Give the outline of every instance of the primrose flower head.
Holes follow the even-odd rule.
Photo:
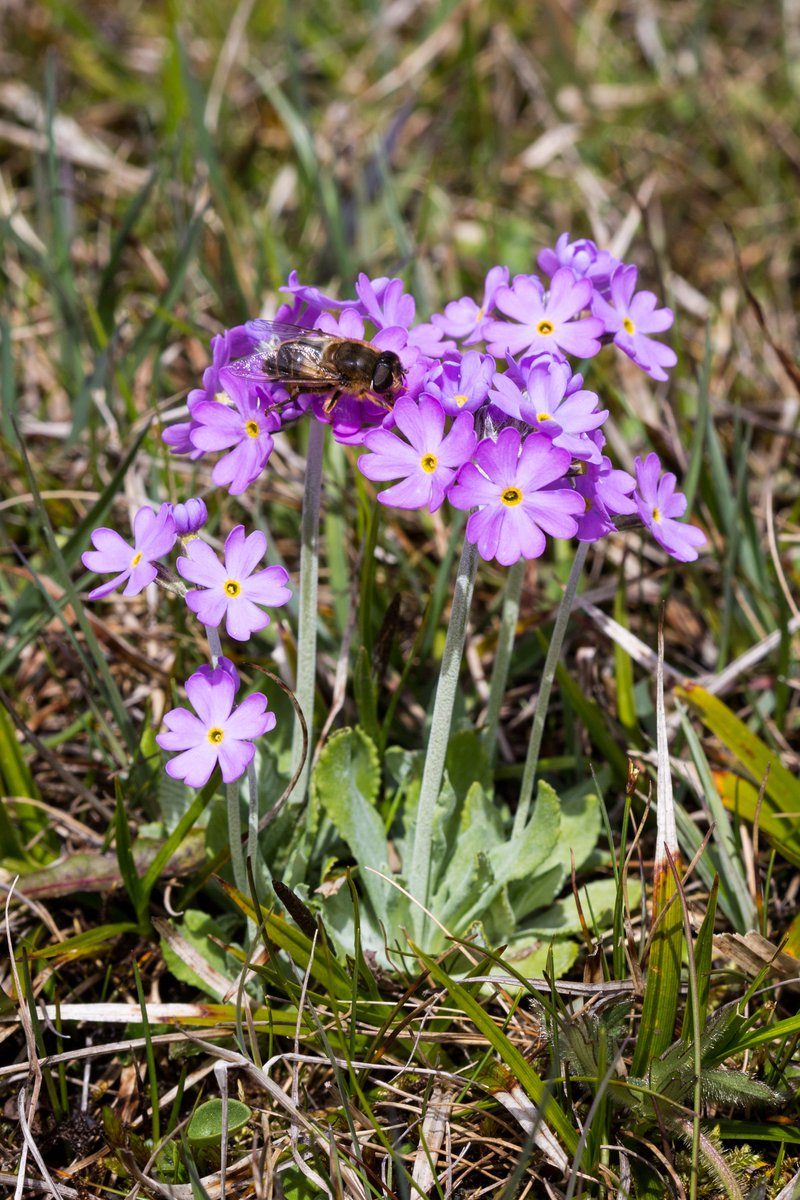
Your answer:
[[[595,317],[577,317],[591,302],[593,287],[588,279],[577,280],[570,268],[564,267],[556,271],[551,281],[550,291],[546,292],[540,280],[532,275],[517,276],[511,285],[499,288],[496,299],[497,308],[513,320],[507,321],[496,319],[488,322],[485,331],[489,353],[496,355],[534,353],[541,351],[556,351],[582,358],[592,357],[600,351],[599,335],[604,331],[602,321]]]
[[[654,339],[649,335],[669,330],[674,320],[672,310],[666,307],[656,308],[657,297],[650,291],[635,292],[638,273],[636,266],[619,266],[610,279],[610,302],[597,293],[592,300],[592,313],[601,320],[607,333],[612,334],[614,343],[642,369],[654,379],[663,381],[668,379],[667,369],[676,365],[677,357],[672,348]]]
[[[216,463],[211,478],[217,487],[227,487],[231,495],[240,495],[257,478],[265,466],[274,446],[273,434],[280,428],[280,419],[274,408],[266,408],[252,388],[251,381],[226,368],[221,374],[221,381],[232,404],[203,401],[193,409],[194,428],[190,436],[193,445],[203,452],[225,450],[230,451]]]
[[[425,393],[437,399],[446,413],[452,417],[463,411],[475,412],[486,403],[496,368],[495,360],[490,355],[483,355],[476,351],[468,351],[463,356],[459,355],[445,359],[431,370],[424,384]]]
[[[643,462],[638,456],[635,463],[637,489],[634,498],[640,517],[655,539],[670,556],[684,562],[697,560],[698,548],[705,544],[706,538],[700,529],[693,525],[681,522],[676,519],[684,515],[687,505],[686,496],[675,491],[676,477],[672,472],[661,473],[661,463],[657,454],[651,452]]]
[[[462,468],[448,498],[455,507],[463,509],[479,508],[468,517],[466,533],[469,540],[476,544],[482,559],[496,558],[503,566],[511,565],[523,557],[527,559],[539,557],[546,547],[545,534],[560,538],[571,538],[577,531],[577,516],[585,511],[584,501],[568,484],[566,476],[570,463],[570,452],[555,447],[545,435],[532,432],[523,443],[518,429],[508,427],[499,432],[496,442],[488,437],[480,443],[472,461]]]
[[[423,394],[417,403],[407,397],[401,397],[395,406],[394,417],[397,428],[406,440],[386,429],[371,431],[364,440],[369,453],[359,458],[358,467],[367,478],[377,481],[396,479],[402,480],[378,495],[380,503],[408,509],[427,507],[432,513],[441,506],[447,490],[460,467],[470,459],[477,443],[471,414],[465,412],[456,417],[449,432],[445,434],[445,413],[438,401],[431,396]]]
[[[196,534],[208,519],[208,512],[206,504],[201,498],[193,497],[172,506],[172,512],[177,535],[182,538]]]
[[[231,783],[242,776],[256,753],[252,739],[272,730],[276,723],[275,714],[267,711],[267,699],[261,692],[250,695],[235,709],[234,701],[238,680],[222,664],[217,669],[204,668],[190,677],[186,684],[186,693],[197,715],[182,707],[170,710],[164,717],[166,731],[157,735],[156,740],[164,750],[180,752],[166,764],[166,773],[192,787],[201,789],[207,782],[218,763],[224,783]]]
[[[494,308],[498,291],[508,283],[509,272],[506,266],[494,266],[488,273],[485,280],[483,298],[480,306],[470,297],[465,297],[447,304],[443,313],[433,315],[430,321],[446,335],[457,339],[468,345],[485,340],[486,335],[485,330]]]
[[[177,536],[171,504],[162,504],[157,515],[149,506],[140,507],[133,520],[134,544],[133,549],[115,530],[100,527],[92,532],[91,537],[95,549],[84,553],[81,560],[86,568],[97,573],[113,572],[113,579],[91,590],[88,594],[88,600],[100,599],[113,591],[123,582],[127,582],[122,594],[129,596],[136,595],[157,577],[156,561],[171,552]]]
[[[275,607],[285,604],[292,596],[287,586],[288,574],[282,566],[272,566],[256,572],[255,568],[266,552],[266,539],[262,531],[255,531],[245,538],[244,526],[240,525],[232,530],[225,543],[224,562],[220,562],[211,547],[200,539],[194,539],[186,546],[186,555],[178,558],[177,569],[183,579],[201,586],[186,593],[186,604],[205,626],[216,627],[225,619],[227,633],[236,640],[245,641],[255,632],[266,628],[271,618],[259,605]]]

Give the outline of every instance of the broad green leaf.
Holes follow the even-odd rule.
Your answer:
[[[525,924],[526,932],[545,938],[564,935],[580,934],[581,926],[574,896],[570,894],[554,903],[549,909]],[[612,917],[616,898],[617,885],[613,879],[597,879],[579,887],[579,896],[585,919],[591,930],[594,919],[600,929],[608,928]],[[633,880],[629,883],[629,896],[632,912],[637,909],[641,900],[641,893]]]
[[[191,1118],[187,1131],[187,1138],[192,1148],[210,1148],[220,1145],[223,1131],[223,1102],[221,1098],[212,1098],[199,1106]],[[252,1111],[246,1104],[234,1099],[227,1099],[227,1131],[228,1137],[234,1136],[247,1124],[252,1115]]]
[[[225,977],[229,972],[229,967],[223,947],[228,939],[222,927],[207,914],[195,909],[184,910],[179,926],[175,925],[176,932],[213,968]],[[161,951],[168,969],[175,978],[196,988],[217,999],[221,998],[220,994],[208,986],[201,976],[190,968],[162,936],[160,940]]]
[[[497,880],[501,884],[528,877],[544,864],[548,863],[559,838],[561,823],[561,807],[557,794],[549,784],[540,780],[532,815],[520,837],[506,842],[489,850],[489,858]]]
[[[460,801],[464,801],[473,784],[479,782],[487,796],[491,796],[493,789],[493,773],[490,767],[488,756],[478,735],[471,728],[453,732],[448,744],[445,767],[453,789]]]
[[[529,979],[538,979],[543,977],[552,953],[552,967],[555,978],[561,978],[570,968],[576,960],[579,950],[579,944],[573,940],[555,941],[541,941],[531,937],[524,937],[509,944],[502,956],[503,960],[509,962],[517,972]],[[492,974],[503,974],[502,967],[498,966],[492,969]]]
[[[570,874],[573,859],[576,871],[580,870],[587,862],[596,848],[600,836],[602,824],[599,798],[595,793],[588,792],[561,798],[561,821],[558,841],[554,854],[550,854],[550,862],[558,855],[558,860]]]
[[[343,729],[331,736],[321,754],[311,780],[312,795],[325,811],[339,834],[347,844],[360,867],[362,883],[379,920],[386,921],[386,884],[366,867],[388,873],[386,837],[382,820],[375,807],[380,787],[380,767],[375,746],[362,729]]]
[[[560,863],[553,866],[545,865],[530,879],[517,881],[508,887],[510,901],[519,923],[530,914],[549,906],[554,902],[568,877],[566,868]]]
[[[97,852],[79,852],[41,869],[26,874],[19,882],[18,889],[31,899],[46,899],[72,895],[77,892],[107,892],[121,885],[122,877],[116,855]],[[205,860],[203,831],[193,831],[180,844],[162,866],[160,873],[172,876],[192,874]],[[132,850],[135,867],[139,875],[145,874],[162,850],[164,842],[139,837],[133,844]]]

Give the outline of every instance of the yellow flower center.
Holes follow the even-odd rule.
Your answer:
[[[436,456],[430,453],[426,453],[421,459],[420,464],[423,470],[427,473],[433,473],[436,471],[438,464],[438,460]]]
[[[515,487],[508,487],[501,494],[501,500],[504,505],[511,507],[515,506],[521,503],[523,499],[523,494],[519,488]]]
[[[540,335],[549,336],[554,333],[554,326],[550,321],[543,319],[536,326],[537,331]]]
[[[635,327],[633,323],[629,317],[624,317],[622,324],[624,329],[629,335],[633,335],[635,331]]]
[[[241,592],[241,584],[236,580],[230,579],[225,582],[223,590],[228,597],[235,598],[239,596]]]
[[[476,323],[482,319],[485,315],[486,310],[485,307],[481,307],[478,311],[476,315]]]
[[[537,415],[537,421],[541,423],[552,419],[551,413],[543,412],[539,412]]]
[[[652,511],[653,520],[658,524],[661,520],[661,515],[659,507],[654,507]]]
[[[231,404],[230,399],[226,392],[220,391],[214,394],[214,400],[219,403],[226,405]]]
[[[131,569],[135,568],[142,560],[142,553],[137,551],[134,555],[131,561]]]
[[[468,397],[464,394],[460,394],[453,397],[456,405],[460,408],[464,406],[468,402]]]
[[[224,731],[218,727],[213,727],[207,731],[207,738],[212,745],[217,745],[223,741],[224,737]]]
[[[252,439],[254,439],[258,437],[260,433],[260,429],[258,423],[252,419],[245,423],[245,434]]]

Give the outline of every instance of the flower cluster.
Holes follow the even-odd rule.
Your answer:
[[[284,302],[272,321],[252,320],[212,339],[212,363],[188,398],[188,420],[167,429],[162,437],[172,451],[196,458],[216,452],[212,481],[238,497],[266,469],[279,429],[305,415],[329,425],[337,441],[361,448],[358,469],[371,481],[390,484],[377,495],[383,505],[434,512],[445,503],[468,513],[466,534],[483,558],[507,565],[542,555],[549,537],[595,541],[613,532],[622,520],[641,523],[671,557],[691,562],[706,539],[698,528],[681,521],[687,502],[654,453],[635,461],[635,476],[614,467],[606,453],[602,426],[609,415],[571,360],[589,360],[612,342],[655,380],[664,380],[677,359],[671,348],[653,336],[669,330],[674,315],[649,291],[637,291],[637,270],[586,239],[572,241],[565,233],[538,257],[539,274],[510,275],[503,265],[489,269],[480,302],[469,296],[450,302],[428,322],[416,322],[416,304],[400,279],[359,277],[352,298],[337,300],[289,275]],[[271,620],[264,610],[289,600],[288,575],[279,565],[258,569],[267,549],[263,534],[236,526],[226,538],[222,560],[196,535],[208,517],[203,501],[191,499],[182,504],[140,508],[133,521],[133,547],[113,529],[95,529],[84,566],[113,577],[88,593],[98,600],[122,584],[129,597],[155,581],[177,593],[210,632],[224,624],[227,634],[241,643]],[[209,632],[213,664],[190,676],[185,689],[196,714],[180,707],[168,713],[158,744],[176,753],[166,770],[192,787],[203,787],[217,764],[228,783],[244,774],[255,753],[252,739],[274,728],[275,720],[260,692],[234,705],[240,679],[220,650],[219,635]],[[180,540],[177,575],[161,562]]]
[[[571,241],[565,233],[538,257],[540,273],[514,276],[502,265],[489,270],[480,303],[468,296],[449,303],[427,323],[416,323],[416,303],[399,279],[359,277],[353,297],[339,301],[289,275],[286,302],[271,322],[254,320],[216,337],[202,387],[189,395],[189,421],[163,434],[171,449],[198,456],[209,451],[228,451],[214,466],[212,480],[237,496],[253,483],[267,464],[278,428],[306,413],[330,425],[338,442],[364,447],[357,466],[370,481],[392,484],[377,495],[380,503],[406,509],[438,509],[444,502],[468,512],[467,535],[483,557],[506,565],[542,554],[547,536],[594,541],[616,530],[618,517],[638,518],[668,554],[682,561],[694,560],[705,539],[696,527],[677,521],[686,503],[654,453],[636,462],[636,476],[615,468],[604,452],[603,424],[609,414],[569,360],[589,360],[611,341],[655,380],[664,380],[677,359],[671,348],[654,337],[670,328],[674,315],[650,291],[636,291],[637,271],[586,239]],[[367,345],[399,362],[402,382],[386,400],[378,388],[357,387],[346,376],[338,386],[325,370],[325,346],[339,341]],[[275,347],[291,343],[283,359]]]
[[[82,554],[83,565],[97,573],[111,573],[114,577],[89,592],[89,599],[101,599],[125,581],[124,595],[136,595],[154,580],[183,596],[186,605],[209,630],[215,630],[224,622],[229,637],[242,642],[269,624],[270,618],[263,608],[284,605],[291,597],[286,569],[277,565],[256,570],[266,552],[266,537],[258,530],[245,537],[244,526],[236,526],[227,537],[222,561],[198,535],[208,516],[204,502],[195,497],[180,505],[163,504],[156,515],[148,505],[139,509],[133,520],[134,546],[130,546],[115,529],[97,528],[92,534],[93,549]],[[256,752],[252,739],[275,728],[275,715],[267,710],[267,698],[257,692],[233,707],[240,680],[232,662],[216,654],[214,667],[202,667],[185,683],[186,691],[197,715],[184,708],[173,709],[163,718],[168,731],[156,736],[163,749],[181,752],[167,763],[167,773],[193,787],[204,786],[218,762],[224,782],[230,783],[242,775]],[[188,590],[161,561],[171,552],[180,538],[184,553],[177,558],[178,576],[195,586]]]

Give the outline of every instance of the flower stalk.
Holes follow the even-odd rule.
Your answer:
[[[318,579],[320,511],[325,425],[316,421],[310,422],[307,454],[301,530],[301,539],[296,687],[297,700],[305,719],[308,732],[308,745],[312,745],[318,610]],[[310,767],[310,755],[307,755],[292,795],[292,802],[299,805],[306,797]],[[292,774],[297,770],[303,750],[304,738],[300,722],[296,720],[292,746]]]
[[[506,686],[519,615],[520,602],[527,564],[525,559],[521,559],[509,568],[501,614],[500,626],[491,680],[486,723],[483,736],[484,745],[491,765],[495,757],[500,714]]]
[[[431,719],[431,723],[418,804],[412,856],[408,874],[409,892],[420,904],[427,907],[429,903],[431,851],[435,810],[443,776],[469,613],[471,605],[478,554],[475,544],[465,539],[456,579],[450,618]],[[423,944],[427,917],[422,909],[417,909],[417,936]]]
[[[533,720],[516,813],[513,826],[513,837],[520,837],[527,823],[532,798],[543,734],[552,686],[561,652],[569,618],[589,546],[589,542],[580,542],[578,547],[558,610],[544,666]]]

